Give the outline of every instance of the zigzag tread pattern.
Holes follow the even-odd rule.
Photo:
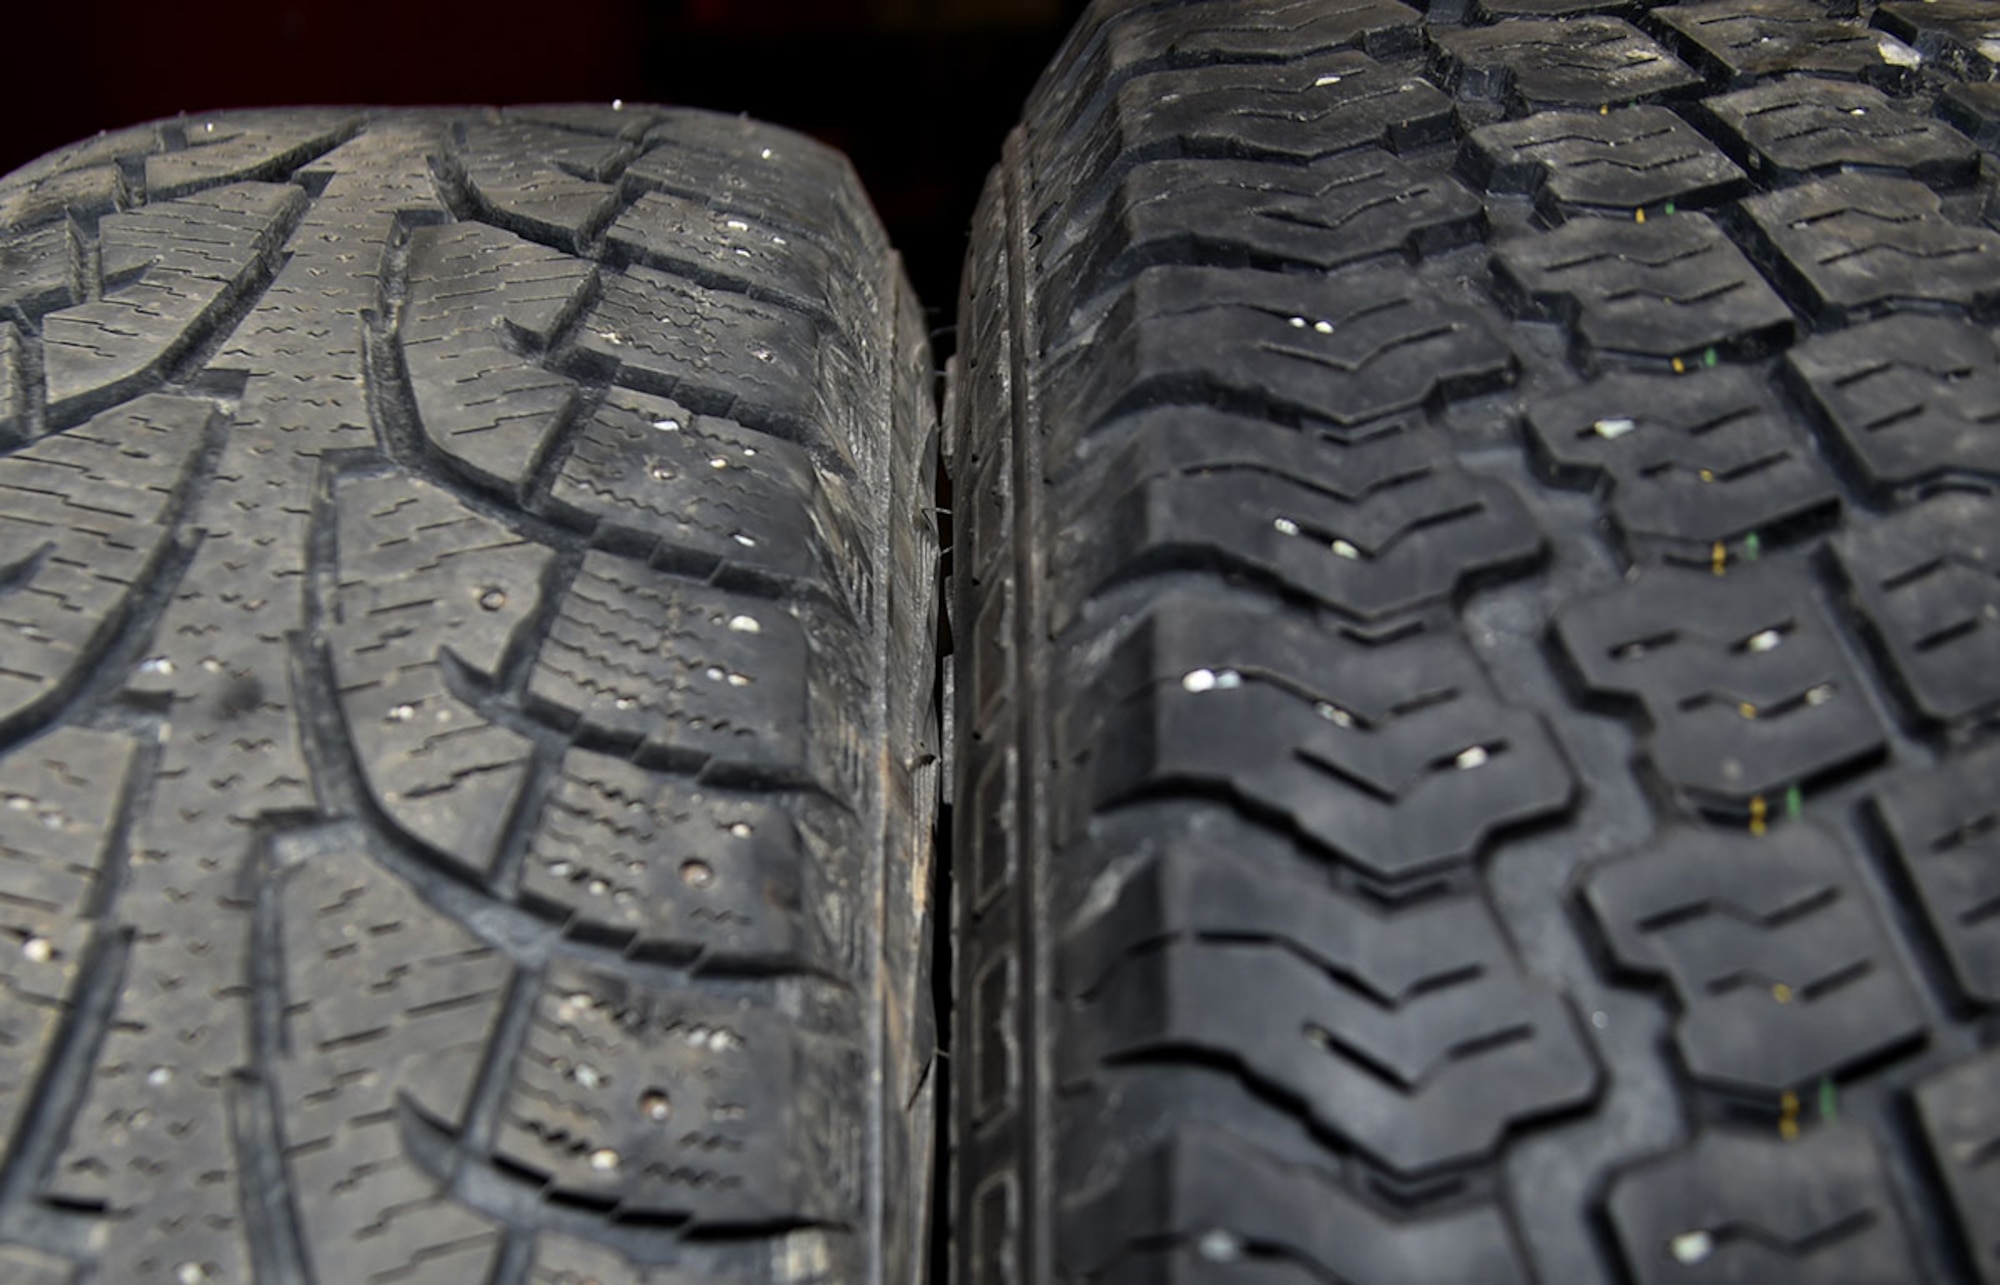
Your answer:
[[[1991,792],[1992,773],[2000,767],[2000,753],[1989,746],[1924,773],[1911,773],[1885,786],[1874,803],[1900,864],[1914,886],[1931,930],[1943,947],[1959,992],[1985,1008],[2000,1005],[2000,874],[1993,857],[2000,852],[2000,808],[1995,808]]]
[[[1845,174],[1747,199],[1742,206],[1755,235],[1782,264],[1785,278],[1801,304],[1822,318],[1842,318],[1900,306],[1939,305],[1984,315],[2000,300],[2000,232],[1959,226],[1943,217],[1939,196],[1919,182],[1861,173]]]
[[[1680,1151],[1630,1169],[1614,1181],[1606,1204],[1627,1264],[1641,1285],[1661,1285],[1685,1279],[1690,1266],[1747,1279],[1796,1281],[1806,1285],[1862,1285],[1866,1282],[1915,1279],[1914,1262],[1879,1157],[1866,1130],[1850,1126],[1819,1127],[1794,1142],[1709,1129]]]
[[[1039,84],[980,205],[959,317],[958,478],[956,1276],[972,1285],[1066,1281],[1947,1282],[1985,1271],[1978,1221],[1918,1207],[1938,1175],[1967,1210],[1988,1195],[1966,1172],[1930,1174],[1907,1103],[1990,1034],[1988,825],[1987,551],[1993,477],[1992,198],[1976,147],[1999,137],[1943,38],[1899,36],[1903,12],[1965,32],[1969,6],[1758,0],[1643,6],[1576,0],[1434,0],[1417,20],[1421,63],[1395,33],[1338,35],[1331,3],[1096,3]]]
[[[1505,19],[1490,26],[1435,30],[1431,33],[1446,79],[1461,97],[1516,103],[1530,111],[1556,107],[1624,105],[1691,87],[1697,78],[1670,53],[1622,18],[1583,14],[1559,20]]]
[[[1895,38],[1849,18],[1843,19],[1809,0],[1757,0],[1745,5],[1722,0],[1694,4],[1680,3],[1661,9],[1653,19],[1674,34],[1691,60],[1715,78],[1741,83],[1766,75],[1788,72],[1823,77],[1861,80],[1892,90],[1910,87],[1916,52]]]
[[[1668,978],[1682,1008],[1675,1043],[1691,1077],[1772,1100],[1793,1086],[1818,1083],[1921,1038],[1926,1033],[1913,991],[1861,889],[1852,858],[1833,835],[1803,822],[1761,836],[1676,830],[1641,853],[1592,873],[1582,892],[1621,967]]]
[[[1710,202],[1742,188],[1746,178],[1737,165],[1669,109],[1643,105],[1604,112],[1548,111],[1521,119],[1483,126],[1471,133],[1461,153],[1461,168],[1470,172],[1485,191],[1535,195],[1544,208],[1638,210]]]
[[[1873,490],[1894,494],[1958,476],[1988,486],[2000,473],[2000,439],[1990,426],[2000,419],[2000,357],[1990,336],[1973,324],[1936,317],[1902,314],[1813,339],[1787,354],[1784,372],[1826,426],[1831,443]]]
[[[1881,172],[1898,172],[1934,186],[1961,187],[1977,178],[1978,154],[1971,142],[1950,125],[1911,113],[1870,85],[1802,79],[1785,80],[1705,100],[1699,110],[1729,134],[1742,158],[1761,173],[1790,179],[1849,167]]]

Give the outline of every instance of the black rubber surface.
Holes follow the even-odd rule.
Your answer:
[[[289,111],[178,119],[88,141],[0,181],[0,1122],[0,1278],[10,1282],[450,1282],[914,1281],[923,1267],[931,1131],[927,889],[935,789],[931,370],[922,320],[845,161],[806,139],[732,118],[622,105],[412,113]]]
[[[1737,0],[1656,7],[1589,0],[1131,1],[1096,5],[1045,77],[989,186],[974,236],[949,403],[956,488],[955,1259],[962,1283],[1228,1281],[1338,1285],[2000,1283],[2000,349],[2000,201],[1995,195],[2000,7],[1970,1]]]

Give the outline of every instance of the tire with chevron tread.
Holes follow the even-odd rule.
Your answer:
[[[811,140],[736,118],[622,104],[485,110],[232,112],[164,121],[84,141],[0,180],[0,1129],[0,1277],[10,1282],[646,1284],[694,1281],[915,1283],[924,1267],[933,1125],[928,902],[935,798],[935,407],[924,319],[847,162]]]
[[[955,1278],[967,1285],[1240,1281],[1292,1285],[1997,1285],[2000,1264],[2000,431],[2000,112],[1990,4],[1891,0],[1098,0],[1038,84],[976,216],[946,405],[955,497],[952,1214]]]

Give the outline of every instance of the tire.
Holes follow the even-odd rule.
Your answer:
[[[2000,354],[2000,240],[1992,148],[2000,137],[1990,5],[1739,0],[1652,8],[1608,2],[1161,1],[1094,5],[1038,86],[977,214],[949,396],[957,520],[953,1220],[960,1281],[1646,1284],[2000,1282],[2000,739]]]
[[[427,1282],[910,1281],[922,1265],[930,1163],[928,897],[934,799],[934,408],[924,323],[847,162],[808,139],[730,117],[619,104],[512,110],[239,112],[169,121],[84,142],[0,181],[0,336],[4,336],[0,686],[0,921],[9,935],[0,1012],[0,1277],[11,1282]]]

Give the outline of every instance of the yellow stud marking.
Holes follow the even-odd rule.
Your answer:
[[[1762,837],[1766,832],[1766,802],[1761,794],[1752,797],[1750,809],[1749,831],[1754,836]]]
[[[1641,208],[1635,211],[1635,222],[1642,224],[1645,222],[1645,211]]]
[[[1677,374],[1684,373],[1685,369],[1685,365],[1682,358],[1675,356],[1672,360],[1672,369]]]
[[[1600,105],[1600,116],[1608,116],[1609,110],[1608,104]]]
[[[1755,719],[1759,713],[1753,703],[1744,702],[1739,704],[1738,709],[1739,715],[1746,720]]]
[[[1718,540],[1712,545],[1711,556],[1712,573],[1719,577],[1724,575],[1727,561],[1727,552],[1725,544]]]
[[[1781,1004],[1789,1004],[1793,997],[1793,990],[1785,983],[1775,983],[1772,987],[1772,995],[1775,1001]]]
[[[1706,469],[1701,469],[1699,473],[1700,480],[1705,484],[1712,484],[1715,480],[1715,475],[1712,470]]]
[[[1796,1139],[1799,1131],[1798,1126],[1799,1102],[1796,1093],[1788,1090],[1781,1096],[1781,1117],[1779,1123],[1779,1131],[1782,1138],[1788,1142]]]

